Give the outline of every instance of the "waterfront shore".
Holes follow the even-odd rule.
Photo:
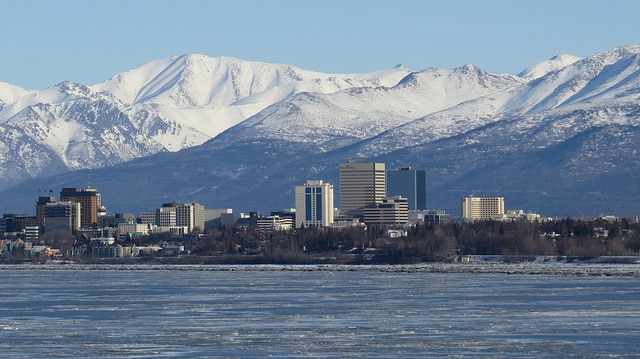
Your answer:
[[[190,265],[168,264],[80,264],[59,262],[61,263],[29,264],[12,264],[0,265],[0,271],[5,270],[149,270],[165,271],[170,270],[221,271],[364,271],[394,272],[399,273],[470,273],[493,274],[536,275],[585,276],[620,276],[640,278],[640,263],[594,263],[530,262],[509,263],[499,262],[445,263],[428,263],[397,265],[373,265],[309,264],[305,265],[273,264],[246,264],[238,265],[198,264]]]

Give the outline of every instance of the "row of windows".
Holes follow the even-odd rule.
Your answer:
[[[305,195],[305,220],[310,221],[314,221],[314,212],[313,210],[315,206],[315,220],[319,222],[323,221],[322,200],[322,194],[320,193],[315,194],[315,202],[313,195],[309,193]]]

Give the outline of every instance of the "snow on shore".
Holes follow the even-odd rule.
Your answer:
[[[84,264],[62,263],[34,264],[0,265],[0,270],[134,270],[184,270],[207,271],[306,271],[373,271],[407,273],[468,273],[491,274],[544,275],[573,276],[623,276],[640,278],[640,263],[628,263],[624,264],[610,263],[569,263],[555,262],[551,263],[531,262],[512,263],[494,262],[477,262],[473,263],[429,263],[398,265],[342,265],[328,264],[306,265],[280,265],[270,264],[248,265],[200,265],[148,264]]]

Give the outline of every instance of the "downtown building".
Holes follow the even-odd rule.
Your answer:
[[[365,207],[372,204],[381,203],[386,194],[386,172],[384,163],[361,163],[350,162],[340,164],[339,170],[340,188],[340,205],[341,215],[345,217],[363,218]]]
[[[407,199],[408,207],[409,211],[421,211],[426,210],[426,171],[422,170],[414,170],[409,167],[404,167],[397,170],[388,170],[386,173],[386,196],[390,197],[399,196],[403,197]]]
[[[328,183],[325,183],[321,180],[307,180],[306,184],[295,187],[295,193],[296,217],[295,225],[297,228],[314,226],[319,227],[331,226],[334,221],[334,186]]]
[[[64,201],[59,201],[57,202],[51,202],[46,204],[44,210],[44,226],[45,232],[49,233],[61,231],[65,232],[70,231],[74,234],[81,226],[81,204],[76,202]]]
[[[85,228],[93,227],[97,226],[98,212],[102,205],[101,202],[101,196],[96,189],[92,188],[83,189],[79,188],[62,188],[60,195],[60,202],[72,202],[80,204],[81,218],[80,227]],[[47,198],[40,198],[43,199]]]
[[[461,203],[463,220],[467,221],[484,220],[489,220],[503,217],[505,213],[504,197],[463,197]]]
[[[197,229],[204,230],[205,226],[205,207],[198,203],[178,203],[173,202],[169,203],[165,203],[154,211],[140,213],[141,223],[145,224],[149,224],[157,227],[166,228],[173,232],[172,228],[177,230],[180,227],[179,233],[190,233]]]
[[[392,197],[388,197],[382,198],[381,202],[367,205],[364,209],[364,222],[367,224],[394,225],[402,225],[408,223],[408,202],[406,198],[399,196]]]
[[[36,224],[40,226],[44,226],[45,208],[47,204],[48,203],[52,203],[56,202],[55,196],[39,196],[39,198],[37,202],[36,203]]]

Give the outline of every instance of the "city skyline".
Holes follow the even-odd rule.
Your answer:
[[[525,218],[532,215],[541,220],[540,214],[528,213],[519,209],[505,207],[505,197],[477,196],[462,197],[462,207],[460,213],[451,212],[447,213],[440,208],[411,208],[412,196],[415,203],[425,202],[426,198],[417,199],[421,196],[426,196],[426,192],[418,190],[418,186],[426,186],[426,174],[424,170],[405,167],[395,170],[386,169],[385,163],[367,163],[351,161],[339,164],[340,174],[338,197],[340,201],[340,207],[333,207],[334,185],[323,180],[307,180],[306,184],[294,186],[293,209],[307,207],[311,205],[316,206],[312,212],[302,212],[313,217],[314,227],[318,223],[329,224],[327,218],[333,218],[333,211],[328,212],[327,204],[339,211],[342,218],[354,217],[364,219],[366,207],[375,204],[384,204],[397,202],[394,197],[402,196],[407,211],[440,213],[455,218],[466,219],[495,220]],[[107,215],[107,209],[102,203],[102,196],[96,188],[62,187],[60,193],[60,198],[57,202],[52,189],[39,190],[40,195],[35,206],[34,224],[42,224],[46,206],[77,202],[82,204],[82,216],[74,215],[74,221],[82,219],[82,224],[75,227],[87,227],[98,222],[101,215]],[[164,203],[153,212],[142,211],[139,213],[144,222],[145,214],[150,213],[157,223],[175,225],[176,219],[175,209],[177,202]],[[322,200],[305,200],[305,195],[313,187],[329,188],[331,191],[314,190],[313,195],[322,196]],[[197,204],[202,207],[198,215],[197,223],[204,223],[204,207],[195,200],[191,204]],[[389,173],[397,176],[391,181],[395,183],[393,192],[389,192]],[[163,209],[170,210],[173,205],[173,217],[162,217]],[[193,211],[187,211],[183,216],[191,217],[185,223],[191,223],[195,220]],[[5,214],[31,215],[32,214],[9,211]],[[234,211],[232,207],[222,209],[206,207],[217,211],[224,210]],[[288,208],[270,208],[269,211],[276,212]],[[112,212],[119,215],[131,213],[126,211]],[[259,211],[250,209],[242,214]],[[618,217],[604,214],[599,217]],[[342,204],[343,199],[347,204],[346,208]],[[512,212],[506,216],[507,208]],[[301,222],[294,223],[298,228]],[[479,204],[487,202],[491,205]],[[192,224],[188,228],[195,228]],[[331,216],[326,215],[331,212]]]

